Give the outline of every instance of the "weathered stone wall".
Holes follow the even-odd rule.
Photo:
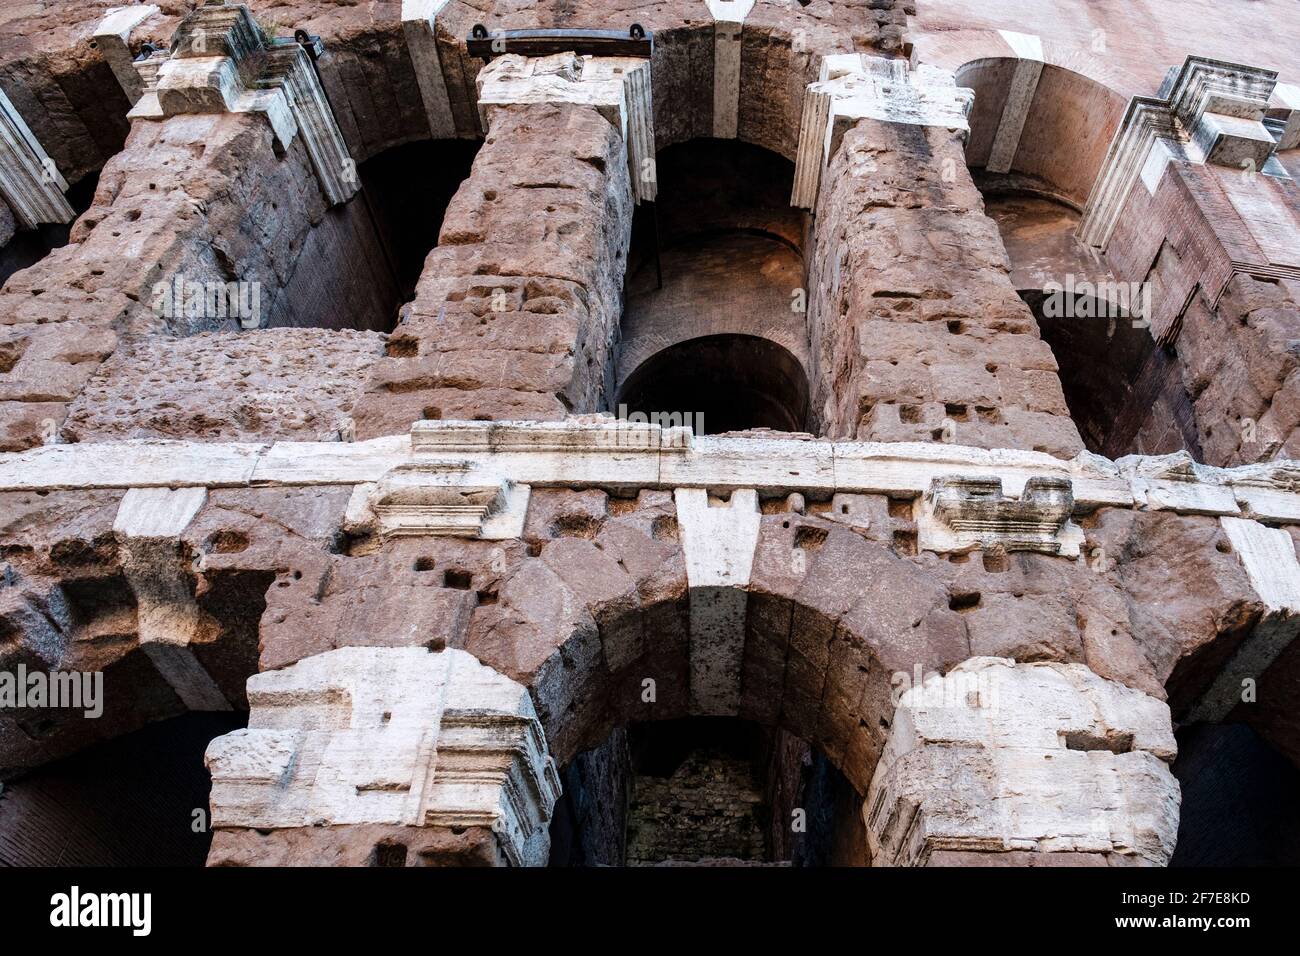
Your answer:
[[[749,759],[706,749],[691,752],[668,779],[642,773],[636,776],[629,815],[628,865],[652,865],[672,861],[696,861],[712,857],[739,861],[758,862],[765,859],[764,833],[761,818],[763,799],[762,786]]]
[[[309,322],[338,328],[371,321],[373,298],[391,278],[377,253],[371,223],[355,201],[349,211],[328,211],[299,136],[283,157],[276,155],[272,130],[260,114],[212,114],[136,122],[126,148],[105,167],[93,205],[74,225],[70,243],[9,278],[0,294],[4,362],[0,366],[0,425],[6,449],[22,448],[55,439],[68,410],[104,360],[120,346],[157,339],[143,349],[166,350],[166,339],[217,328],[232,336],[238,320],[200,310],[175,314],[175,299],[158,295],[182,277],[185,282],[257,283],[263,322],[273,325]],[[124,354],[106,373],[124,372],[122,383],[98,383],[98,396],[128,386],[143,405],[167,403],[167,392],[180,384],[162,379],[157,363],[141,366]],[[329,357],[316,352],[299,352],[295,364],[313,359],[312,374],[299,379],[299,387],[310,387],[335,374],[354,375],[356,366],[332,372]],[[242,344],[234,348],[256,354],[266,347]],[[323,428],[308,424],[304,436],[318,437]],[[331,238],[316,233],[328,217]],[[372,252],[368,259],[356,256],[355,247]],[[267,349],[264,361],[275,361],[277,352]],[[115,415],[126,410],[118,406],[101,414]],[[194,351],[193,345],[178,347],[181,355]],[[214,388],[221,380],[209,377],[207,387]],[[320,256],[319,245],[328,246],[329,256]],[[295,433],[280,423],[279,434]],[[127,428],[150,428],[139,421]]]
[[[951,441],[983,447],[1024,447],[1068,458],[1083,447],[1064,401],[1055,359],[1008,278],[1006,255],[995,223],[984,214],[982,200],[964,165],[961,136],[941,127],[892,124],[865,119],[846,134],[823,177],[810,270],[809,322],[814,356],[813,414],[823,434],[880,441]]]
[[[498,109],[491,132],[447,212],[438,246],[431,254],[404,319],[393,335],[355,414],[359,437],[401,433],[417,418],[560,420],[569,412],[597,411],[606,404],[611,350],[616,339],[632,212],[625,146],[616,129],[592,108],[569,105],[540,104]]]
[[[1194,433],[1205,463],[1224,466],[1300,455],[1300,361],[1293,344],[1300,334],[1300,297],[1294,279],[1231,271],[1224,286],[1218,284],[1229,257],[1242,269],[1257,269],[1279,253],[1266,242],[1286,236],[1286,225],[1268,221],[1268,207],[1300,209],[1300,193],[1293,182],[1263,175],[1242,179],[1240,170],[1173,162],[1153,193],[1140,187],[1133,189],[1106,254],[1124,279],[1149,283],[1157,312],[1173,319],[1156,330],[1172,359],[1159,370],[1190,398]],[[1160,423],[1154,422],[1144,430],[1155,431]]]

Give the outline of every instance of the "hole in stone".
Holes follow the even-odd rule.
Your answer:
[[[448,588],[460,590],[469,590],[472,586],[472,574],[467,571],[459,569],[450,569],[445,572],[443,582],[443,586]]]
[[[1079,751],[1109,751],[1116,754],[1128,753],[1133,749],[1134,734],[1128,732],[1118,733],[1113,732],[1104,736],[1087,731],[1070,731],[1062,735],[1067,749]]]
[[[421,556],[416,559],[413,567],[416,572],[427,572],[435,570],[436,562],[434,558],[425,556]]]
[[[222,530],[212,534],[207,540],[206,545],[207,551],[224,554],[240,553],[247,549],[250,543],[248,536],[241,532],[233,530]]]
[[[796,531],[794,546],[798,549],[809,551],[816,551],[820,549],[828,537],[828,532],[822,528],[810,526],[801,526]]]
[[[381,867],[406,867],[408,850],[407,846],[397,843],[380,843],[375,846],[370,866]]]
[[[954,594],[950,597],[949,604],[950,609],[959,612],[966,612],[976,608],[981,604],[982,596],[980,592],[959,592]]]
[[[1002,550],[991,550],[982,553],[982,561],[985,572],[1002,573],[1008,571],[1010,567],[1010,562],[1008,554]]]

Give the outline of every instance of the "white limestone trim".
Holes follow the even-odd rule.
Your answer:
[[[1017,60],[1007,98],[1004,105],[986,166],[987,172],[1006,173],[1010,171],[1020,143],[1025,123],[1037,89],[1044,65],[1044,53],[1039,36],[1000,30],[999,33],[1016,54]]]
[[[1153,195],[1168,163],[1179,161],[1237,166],[1244,161],[1253,164],[1248,168],[1285,179],[1289,175],[1272,154],[1277,146],[1262,121],[1275,87],[1276,72],[1189,55],[1182,67],[1168,78],[1157,97],[1133,97],[1116,132],[1086,204],[1076,232],[1082,243],[1104,250],[1109,243],[1133,187],[1140,180]]]
[[[455,137],[456,131],[449,95],[442,69],[436,38],[436,19],[450,0],[402,0],[401,17],[404,36],[420,90],[432,139],[446,139]]]
[[[75,213],[64,194],[68,186],[55,164],[6,95],[0,90],[0,193],[23,229],[32,229],[43,223],[66,223],[75,219]]]
[[[1257,680],[1300,633],[1300,566],[1294,541],[1285,530],[1269,528],[1253,520],[1221,516],[1220,522],[1258,597],[1268,610],[1249,636],[1238,646],[1233,655],[1189,713],[1188,722],[1223,720],[1242,699],[1248,683]]]
[[[249,728],[219,737],[208,746],[205,762],[212,775],[212,825],[217,828],[279,829],[326,825],[385,824],[416,827],[491,827],[513,865],[545,865],[549,849],[548,822],[562,786],[527,689],[459,649],[347,647],[310,657],[283,669],[253,675],[248,682]]]
[[[914,503],[914,517],[917,524],[919,549],[942,553],[961,553],[998,547],[1006,551],[1032,551],[1066,557],[1078,557],[1084,538],[1082,530],[1070,520],[1074,505],[1070,481],[1064,478],[1030,478],[1019,498],[1004,495],[1001,479],[994,477],[947,477],[935,479],[925,494]]]
[[[414,462],[396,466],[378,482],[358,485],[348,507],[348,529],[355,533],[377,533],[386,540],[396,537],[425,536],[469,537],[484,540],[505,540],[521,537],[526,517],[530,488],[497,475],[475,470],[467,461],[441,461],[437,462]]]
[[[752,10],[755,0],[704,0],[714,23],[713,137],[733,140],[738,134],[742,41],[744,20]]]
[[[1168,766],[1178,752],[1166,703],[1097,675],[1082,664],[1042,663],[1018,664],[1006,658],[976,657],[902,694],[863,806],[873,866],[924,866],[935,851],[996,853],[1016,851],[1106,853],[1147,865],[1167,865],[1177,838],[1180,789]]]
[[[130,36],[136,28],[159,13],[159,7],[153,4],[139,4],[110,9],[94,28],[93,40],[114,73],[128,100],[133,105],[138,102],[144,91],[144,83],[134,64],[130,48]]]
[[[206,503],[207,491],[203,488],[192,487],[173,490],[162,488],[131,488],[120,502],[113,528],[118,545],[125,577],[136,599],[139,643],[166,681],[190,710],[215,711],[232,709],[228,700],[194,655],[190,645],[200,629],[200,615],[183,562],[184,558],[178,539]]]
[[[1274,96],[1283,103],[1289,111],[1284,124],[1276,146],[1278,152],[1300,147],[1300,85],[1285,83],[1278,83],[1274,89]]]
[[[688,580],[690,607],[690,709],[697,714],[736,716],[739,712],[747,607],[747,594],[761,523],[757,492],[749,488],[733,491],[728,502],[711,498],[704,489],[678,489],[675,493],[676,514]]]
[[[359,175],[310,57],[296,41],[282,39],[267,43],[245,7],[212,5],[198,7],[177,30],[178,49],[172,56],[157,61],[154,88],[146,90],[127,117],[134,120],[158,120],[179,114],[260,112],[266,116],[280,146],[286,150],[300,133],[322,191],[332,206],[348,201],[360,188]],[[258,57],[256,77],[245,76],[253,57]],[[156,69],[151,57],[149,71]]]
[[[159,119],[165,116],[158,101],[157,87],[159,70],[169,57],[166,50],[157,50],[147,58],[133,62],[133,67],[139,78],[141,93],[139,98],[127,116],[135,118]]]
[[[156,440],[46,445],[26,451],[0,454],[0,491],[151,487],[210,487],[353,485],[377,482],[400,465],[446,459],[467,464],[473,471],[533,487],[604,488],[610,490],[701,488],[718,495],[748,488],[767,498],[797,492],[824,497],[839,493],[920,497],[937,477],[1000,478],[1005,495],[1019,498],[1031,478],[1068,478],[1077,513],[1107,506],[1253,518],[1270,523],[1300,523],[1300,462],[1287,460],[1223,469],[1196,464],[1185,452],[1162,457],[1130,456],[1116,462],[1085,452],[1067,461],[1043,453],[1010,449],[989,450],[941,443],[843,442],[794,438],[690,437],[688,431],[651,425],[624,425],[608,417],[593,416],[561,422],[418,421],[409,436],[390,436],[357,443],[330,442],[220,443]]]
[[[863,118],[905,125],[938,126],[969,133],[967,118],[975,96],[971,90],[955,86],[954,74],[925,65],[910,70],[907,61],[886,59],[862,54],[835,54],[822,57],[819,81],[809,85],[805,94],[791,205],[810,210],[815,208],[822,173],[838,149],[844,133]]]
[[[480,121],[485,132],[489,129],[493,114],[500,109],[529,103],[567,103],[592,107],[618,130],[626,146],[629,173],[636,202],[655,200],[658,191],[654,166],[655,148],[650,61],[634,57],[604,57],[563,53],[544,57],[528,57],[513,53],[497,57],[480,71],[476,81]]]

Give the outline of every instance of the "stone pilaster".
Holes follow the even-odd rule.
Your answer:
[[[549,850],[548,822],[561,786],[527,690],[459,649],[432,653],[422,648],[349,648],[310,657],[284,669],[259,674],[249,679],[250,726],[212,741],[205,760],[213,778],[212,822],[215,832],[209,864],[437,865],[472,860],[509,865],[545,865]]]
[[[1151,696],[1099,677],[1082,664],[1018,664],[1005,658],[974,658],[903,693],[863,808],[874,865],[1165,865],[1172,854],[1177,834],[1180,789],[1168,766],[1177,752],[1167,705]]]
[[[809,324],[813,359],[812,402],[815,426],[831,436],[876,440],[917,440],[1036,450],[1068,458],[1083,445],[1064,402],[1055,359],[1009,279],[1006,255],[996,225],[984,215],[982,199],[969,175],[963,154],[971,94],[956,87],[951,76],[924,66],[910,72],[905,63],[852,54],[824,58],[821,81],[810,85],[805,103],[793,204],[814,209],[816,221],[809,265]]]
[[[557,55],[538,59],[506,54],[479,73],[479,111],[488,137],[446,213],[438,245],[428,259],[416,291],[356,412],[359,437],[403,433],[418,419],[563,419],[569,412],[594,412],[607,404],[612,351],[621,319],[622,288],[635,201],[654,198],[653,152],[648,63],[642,59]]]
[[[1190,428],[1207,463],[1225,465],[1300,455],[1300,360],[1285,344],[1300,333],[1300,189],[1277,154],[1294,146],[1300,115],[1289,87],[1281,87],[1273,71],[1192,56],[1171,72],[1156,97],[1134,97],[1114,138],[1079,225],[1080,240],[1102,251],[1118,280],[1145,283],[1152,304],[1147,319],[1156,342],[1178,356],[1160,375],[1176,374],[1195,414]],[[1143,421],[1138,434],[1159,433],[1162,423]],[[1140,395],[1169,384],[1141,382],[1135,389]]]

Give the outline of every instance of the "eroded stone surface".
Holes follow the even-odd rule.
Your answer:
[[[1180,787],[1167,766],[1177,752],[1167,708],[1161,701],[1098,678],[1082,665],[1015,664],[1005,659],[977,657],[903,694],[864,808],[874,865],[926,865],[934,852],[997,852],[1088,853],[1132,858],[1148,865],[1165,865],[1173,852]]]
[[[330,441],[353,436],[348,420],[361,391],[363,378],[383,353],[383,334],[345,330],[297,329],[215,333],[181,338],[150,338],[118,351],[99,371],[72,405],[62,433],[70,441],[101,442],[142,438],[183,438],[216,441],[267,440]]]

